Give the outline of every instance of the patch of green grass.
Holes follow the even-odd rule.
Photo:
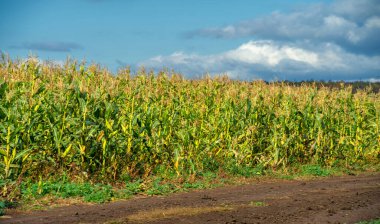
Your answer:
[[[261,176],[265,174],[265,169],[263,165],[258,165],[254,167],[246,166],[244,166],[232,165],[229,169],[228,171],[233,175],[237,175],[245,177]]]
[[[0,216],[3,216],[5,213],[5,211],[4,211],[6,207],[5,204],[5,202],[4,201],[0,201]]]
[[[95,185],[88,183],[75,183],[47,181],[40,181],[37,183],[24,183],[21,188],[22,194],[24,199],[28,199],[39,198],[44,196],[51,195],[62,198],[83,197],[84,202],[91,202],[102,203],[111,200],[115,193],[110,185],[96,184]]]
[[[3,201],[0,201],[0,216],[1,216],[5,215],[5,209],[10,208],[14,208],[18,205],[16,204],[18,203],[5,200],[1,200]]]
[[[202,176],[205,181],[210,181],[216,179],[218,177],[217,172],[206,171],[201,173],[198,175]]]
[[[199,181],[192,183],[186,182],[181,186],[185,189],[203,189],[207,188],[207,184],[205,182],[201,181]]]
[[[380,219],[376,219],[374,220],[366,221],[362,221],[355,224],[380,224]]]
[[[143,181],[140,179],[139,179],[135,181],[127,181],[125,186],[125,190],[127,194],[131,195],[135,195],[141,192],[143,192]]]
[[[178,187],[177,189],[173,184],[169,183],[163,183],[161,178],[157,178],[153,181],[152,186],[145,192],[149,195],[162,195],[175,192],[178,191]]]
[[[321,177],[330,176],[332,174],[332,170],[331,169],[327,169],[322,167],[318,165],[305,165],[301,167],[301,175],[309,176],[307,175],[314,176],[323,176]]]
[[[249,203],[251,206],[258,207],[264,207],[268,205],[264,202],[260,201],[252,201]]]

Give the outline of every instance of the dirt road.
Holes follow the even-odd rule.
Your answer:
[[[38,211],[26,213],[15,213],[11,211],[8,218],[0,219],[0,223],[100,223],[283,223],[355,223],[359,221],[380,218],[380,173],[367,175],[340,177],[333,177],[307,181],[295,180],[290,181],[286,180],[259,181],[239,186],[229,186],[208,190],[201,190],[188,193],[179,193],[161,197],[146,197],[93,206],[80,205],[56,208],[46,211]]]

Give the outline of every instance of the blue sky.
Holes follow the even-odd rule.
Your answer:
[[[15,58],[24,58],[33,53],[43,60],[48,60],[60,63],[69,56],[76,59],[99,63],[114,71],[125,65],[131,65],[134,70],[141,66],[158,70],[164,67],[172,68],[188,77],[198,77],[207,73],[211,75],[224,74],[237,79],[294,80],[317,79],[334,80],[380,80],[380,0],[327,0],[323,1],[277,0],[258,1],[250,0],[176,0],[8,0],[0,0],[0,50]]]

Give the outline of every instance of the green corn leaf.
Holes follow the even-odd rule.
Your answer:
[[[5,150],[1,149],[0,150],[0,154],[4,156],[7,156],[7,152]]]
[[[69,144],[69,145],[62,154],[61,157],[64,158],[67,156],[70,151],[72,147],[72,144]]]

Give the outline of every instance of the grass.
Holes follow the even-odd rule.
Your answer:
[[[170,183],[162,183],[162,179],[160,178],[156,178],[153,182],[151,186],[146,192],[149,195],[162,195],[170,193],[173,193],[179,190],[176,186]]]
[[[114,196],[114,192],[111,186],[107,185],[97,184],[94,185],[89,183],[74,183],[64,182],[42,181],[37,183],[25,183],[21,188],[22,194],[25,200],[32,199],[34,200],[48,195],[53,196],[60,198],[83,197],[84,202],[92,202],[101,203],[106,201],[110,201]]]
[[[249,205],[256,207],[264,207],[268,205],[264,202],[260,201],[253,201],[249,203],[251,204]]]
[[[329,169],[324,168],[319,165],[304,165],[303,167],[302,165],[301,171],[302,175],[319,176],[326,177],[331,175],[332,171]]]
[[[6,213],[5,212],[4,210],[7,208],[5,202],[4,201],[0,201],[0,216],[2,216]]]
[[[375,220],[366,221],[362,221],[357,223],[358,224],[380,224],[380,219],[373,219]]]
[[[18,203],[9,201],[7,200],[3,201],[0,201],[0,216],[1,216],[5,215],[5,210],[7,209],[16,208],[18,205]]]

